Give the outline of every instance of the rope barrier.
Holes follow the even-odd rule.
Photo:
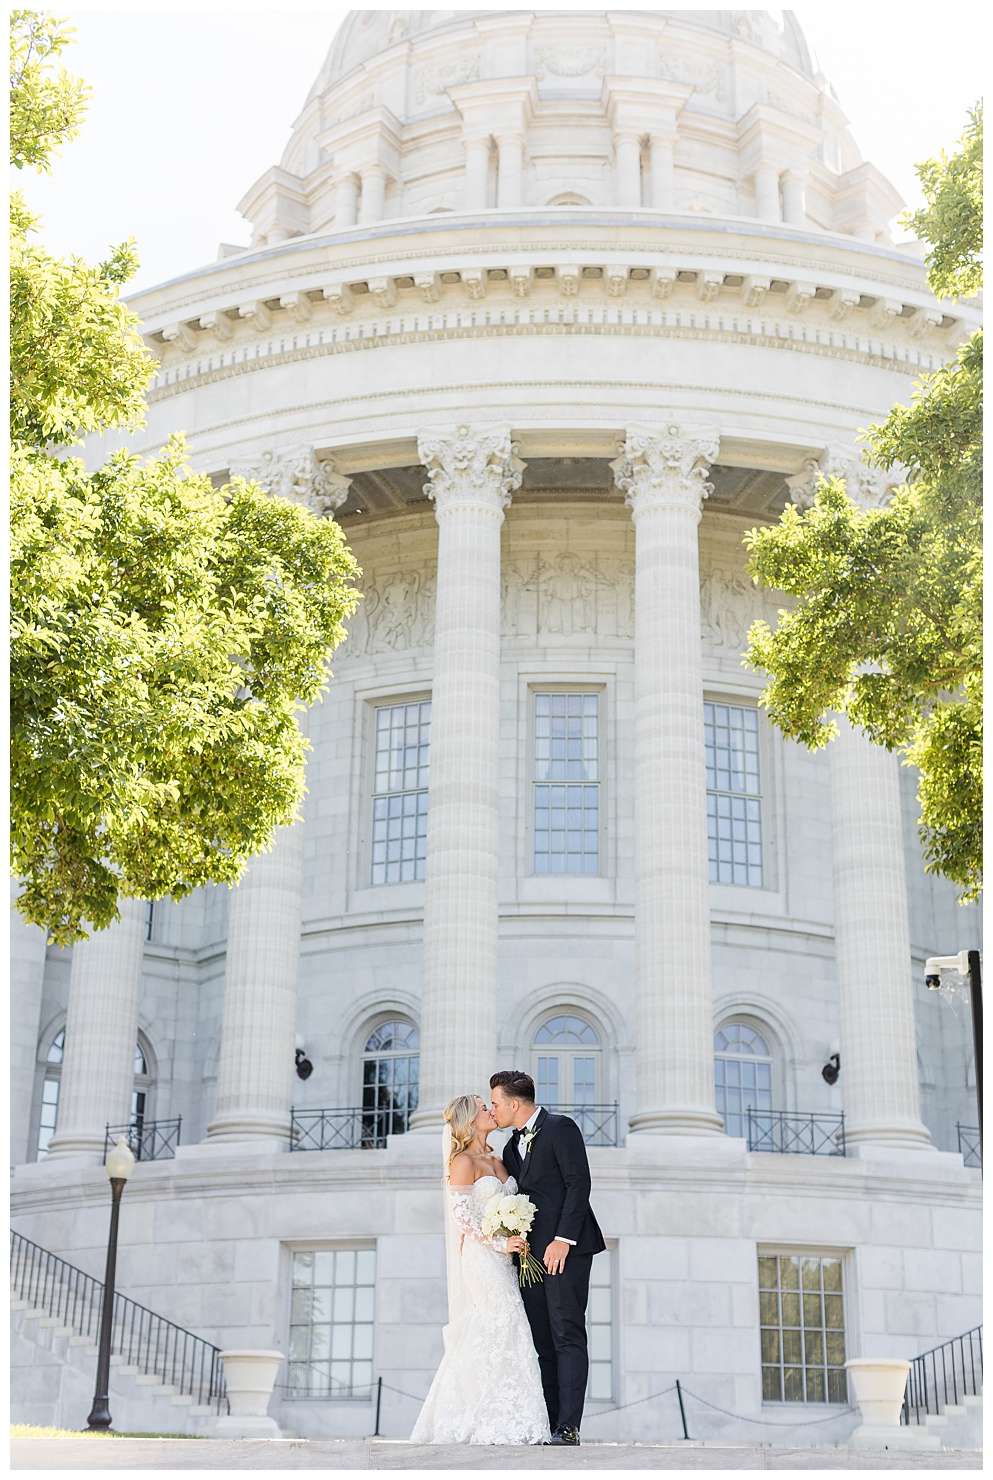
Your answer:
[[[699,1396],[683,1386],[682,1391],[683,1396],[690,1397],[712,1410],[735,1420],[769,1428],[791,1428],[815,1426],[832,1422],[859,1411],[856,1407],[847,1406],[842,1410],[814,1420],[788,1420],[781,1422],[739,1414],[721,1407]],[[592,1423],[600,1418],[629,1409],[668,1395],[677,1391],[677,1385],[673,1384],[664,1389],[628,1403],[618,1405],[586,1415],[586,1424]],[[425,1397],[411,1394],[380,1379],[380,1388],[422,1405]],[[376,1387],[374,1383],[369,1392],[370,1399]],[[288,1391],[285,1385],[279,1384],[283,1391]]]
[[[684,1386],[682,1390],[685,1395],[724,1415],[740,1421],[768,1427],[786,1427],[790,1428],[812,1426],[834,1421],[847,1415],[857,1413],[858,1409],[847,1405],[842,1411],[814,1420],[791,1420],[781,1423],[764,1419],[757,1419],[724,1409],[693,1393]]]
[[[586,1414],[585,1423],[594,1422],[597,1418],[642,1404],[676,1391],[675,1383],[669,1387],[659,1392],[650,1394],[643,1398],[624,1404],[601,1410],[594,1414]]]

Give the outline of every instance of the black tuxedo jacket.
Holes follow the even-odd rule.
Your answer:
[[[528,1238],[535,1256],[541,1261],[547,1245],[559,1235],[574,1241],[576,1253],[593,1255],[605,1249],[605,1242],[590,1206],[591,1179],[586,1148],[581,1130],[571,1118],[542,1109],[536,1122],[536,1132],[524,1164],[515,1147],[514,1136],[508,1141],[503,1158],[507,1171],[515,1177],[519,1188],[535,1205],[537,1212]]]

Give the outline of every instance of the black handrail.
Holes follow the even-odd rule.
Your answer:
[[[956,1122],[958,1149],[963,1158],[964,1166],[982,1169],[982,1147],[979,1127],[967,1126]]]
[[[387,1147],[387,1135],[403,1133],[407,1130],[411,1111],[391,1108],[371,1109],[349,1107],[339,1108],[292,1109],[291,1116],[290,1151],[301,1151],[344,1149],[381,1149]],[[549,1107],[576,1120],[588,1146],[616,1146],[618,1142],[618,1106],[614,1105],[568,1105]]]
[[[174,1158],[180,1141],[182,1116],[173,1119],[153,1121],[140,1119],[116,1126],[107,1125],[105,1133],[104,1158],[112,1145],[122,1136],[126,1138],[137,1161],[148,1161]]]
[[[747,1143],[749,1151],[770,1152],[791,1154],[846,1156],[844,1114],[792,1113],[769,1110],[756,1110],[749,1106],[747,1110]]]
[[[911,1363],[903,1404],[902,1423],[909,1424],[913,1412],[915,1423],[921,1423],[921,1415],[938,1415],[945,1405],[958,1403],[961,1397],[977,1395],[982,1385],[983,1368],[982,1325],[914,1357]]]
[[[216,1405],[219,1414],[227,1403],[220,1349],[126,1297],[116,1292],[110,1351],[126,1365],[138,1367],[143,1373],[156,1376],[202,1406]],[[13,1298],[22,1299],[80,1335],[97,1341],[104,1284],[16,1232],[11,1231],[11,1282]]]

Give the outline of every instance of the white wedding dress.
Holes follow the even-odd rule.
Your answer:
[[[481,1225],[485,1207],[494,1195],[515,1195],[518,1186],[512,1177],[502,1184],[494,1174],[479,1178],[471,1188],[447,1188],[445,1193],[462,1248],[454,1274],[450,1267],[450,1322],[444,1329],[445,1353],[409,1439],[417,1444],[524,1445],[549,1439],[548,1419],[542,1391],[538,1360],[520,1293],[517,1270],[509,1255],[500,1251],[505,1240],[485,1237]]]

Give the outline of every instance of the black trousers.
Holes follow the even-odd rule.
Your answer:
[[[579,1255],[570,1250],[562,1274],[550,1275],[546,1272],[543,1280],[521,1291],[539,1361],[544,1396],[552,1432],[561,1427],[581,1428],[589,1365],[585,1314],[587,1305],[593,1255]]]

